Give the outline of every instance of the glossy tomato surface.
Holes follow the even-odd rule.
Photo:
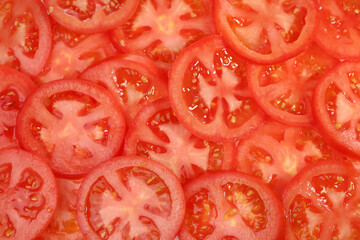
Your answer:
[[[233,143],[225,143],[208,141],[195,136],[188,131],[181,125],[171,109],[168,99],[164,98],[156,101],[143,108],[135,118],[125,138],[124,151],[126,155],[137,155],[153,159],[163,164],[173,171],[182,183],[189,179],[206,171],[226,170],[232,168],[235,147]]]
[[[283,200],[285,211],[287,216],[286,231],[287,239],[291,240],[300,239],[349,239],[354,240],[359,238],[360,234],[360,215],[359,211],[360,197],[360,190],[359,186],[360,182],[359,175],[352,166],[339,160],[337,161],[322,162],[309,166],[299,173],[291,182],[284,193]]]
[[[32,91],[36,89],[36,86],[31,79],[24,74],[5,66],[0,66],[0,148],[14,147],[18,147],[18,141],[15,134],[16,118],[19,111],[21,109],[26,98]]]
[[[130,18],[138,6],[139,0],[111,0],[107,1],[103,0],[98,1],[88,0],[75,0],[70,1],[58,0],[43,0],[47,8],[49,15],[53,18],[60,24],[65,27],[74,31],[84,33],[92,33],[103,32],[118,26],[125,22],[129,18]]]
[[[317,19],[317,11],[314,0],[245,0],[241,1],[231,0],[214,0],[214,16],[218,32],[225,38],[227,43],[242,56],[252,61],[265,64],[274,63],[288,59],[296,55],[312,42],[315,31],[315,26]]]
[[[173,62],[183,48],[207,35],[215,33],[215,28],[212,16],[213,6],[212,1],[204,0],[170,0],[166,1],[162,0],[140,0],[139,6],[136,12],[132,18],[120,27],[112,31],[114,43],[121,51],[135,53],[149,57],[157,63],[157,65],[167,70],[169,70]]]
[[[175,175],[168,169],[155,161],[140,157],[130,156],[128,157],[118,157],[104,163],[99,166],[88,174],[84,180],[80,188],[77,201],[77,217],[79,222],[80,228],[86,239],[146,239],[169,240],[175,238],[180,228],[184,218],[185,212],[185,206],[184,195],[180,184]]]
[[[266,185],[254,177],[238,172],[218,172],[214,173],[208,173],[194,179],[184,186],[184,190],[186,199],[186,214],[185,221],[181,230],[180,235],[180,240],[249,240],[253,239],[262,240],[282,239],[284,223],[284,216],[280,200],[274,194]]]
[[[80,78],[92,81],[105,87],[111,91],[121,105],[129,124],[142,107],[157,99],[167,96],[167,79],[164,73],[154,65],[153,61],[137,55],[123,54],[110,58],[108,58],[95,65],[90,67],[81,74]]]
[[[30,153],[19,149],[0,150],[0,239],[12,239],[16,240],[33,239],[41,233],[49,223],[54,213],[57,203],[57,189],[55,179],[51,170],[44,161]]]
[[[0,7],[1,11],[0,16],[0,49],[1,53],[0,58],[0,64],[6,65],[12,67],[30,75],[35,76],[39,73],[45,64],[50,53],[51,45],[51,34],[50,23],[45,9],[40,0],[28,0],[24,1],[10,0],[5,1],[0,1]]]
[[[264,117],[264,113],[257,104],[249,90],[247,80],[247,63],[230,49],[225,46],[221,36],[213,35],[203,39],[186,48],[174,63],[170,74],[169,83],[169,96],[170,102],[175,114],[182,125],[194,134],[205,139],[216,141],[220,141],[224,140],[229,141],[238,138],[244,138],[254,131],[263,121]]]
[[[19,114],[17,124],[17,132],[20,143],[22,147],[29,150],[43,158],[51,167],[53,171],[60,175],[74,176],[84,174],[100,163],[107,160],[118,153],[122,144],[123,137],[125,130],[125,119],[119,105],[114,97],[105,89],[93,83],[87,82],[83,80],[76,79],[74,80],[61,80],[42,85],[28,98]]]

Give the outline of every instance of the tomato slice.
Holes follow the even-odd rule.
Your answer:
[[[114,97],[105,89],[93,83],[78,79],[74,80],[61,80],[42,85],[28,98],[19,114],[17,124],[17,132],[20,144],[24,148],[35,153],[47,161],[50,166],[57,174],[75,177],[84,174],[97,165],[117,154],[120,150],[125,130],[125,119],[119,105]]]
[[[250,240],[254,239],[261,240],[265,239],[269,240],[282,239],[282,228],[285,222],[282,207],[280,201],[266,185],[254,177],[238,172],[217,172],[213,173],[208,173],[194,179],[185,185],[184,189],[187,207],[185,221],[181,230],[180,235],[180,240],[200,240],[205,239],[228,240]]]
[[[58,205],[55,211],[54,216],[52,220],[48,226],[41,234],[36,240],[82,240],[83,236],[78,225],[76,217],[76,199],[79,188],[82,180],[72,180],[60,178],[56,178],[56,182],[58,187],[59,197],[58,201]]]
[[[237,153],[236,170],[251,174],[261,179],[280,195],[281,195],[285,187],[292,178],[302,169],[307,165],[323,160],[328,160],[340,158],[342,156],[329,146],[315,129],[308,127],[292,127],[269,121],[255,133],[250,137],[244,140],[238,144]]]
[[[216,141],[230,140],[236,138],[242,138],[247,136],[263,122],[264,114],[252,97],[247,85],[247,63],[232,52],[232,50],[225,47],[222,38],[216,35],[204,38],[185,49],[174,63],[173,67],[170,74],[169,85],[169,94],[170,102],[175,114],[183,125],[196,136],[206,139]]]
[[[126,155],[137,155],[153,159],[163,164],[173,171],[183,184],[188,179],[207,171],[214,171],[222,169],[231,169],[234,155],[234,144],[208,141],[197,137],[190,133],[181,125],[171,109],[168,99],[164,98],[156,101],[142,109],[133,121],[125,138],[124,151]]]
[[[160,67],[169,70],[173,62],[184,47],[196,41],[209,34],[215,33],[215,27],[213,22],[212,13],[213,9],[212,5],[212,1],[202,0],[170,0],[166,1],[162,0],[140,0],[140,4],[134,16],[128,21],[120,27],[113,31],[113,38],[115,45],[121,51],[141,54],[153,59]]]
[[[51,45],[51,34],[50,23],[45,9],[39,0],[34,0],[19,1],[11,0],[7,0],[5,1],[1,1],[0,6],[1,11],[0,16],[0,52],[2,53],[0,56],[0,64],[7,65],[30,75],[35,76],[39,73],[45,64],[50,53]]]
[[[283,198],[284,205],[287,216],[287,228],[286,232],[288,240],[297,239],[345,239],[354,240],[359,238],[360,234],[360,214],[359,210],[360,202],[360,185],[359,173],[355,173],[351,165],[341,161],[326,161],[309,166],[299,173],[291,182],[285,192]]]
[[[313,122],[313,118],[311,110],[311,104],[313,92],[317,81],[330,69],[339,62],[335,58],[331,57],[314,44],[313,46],[290,60],[274,65],[251,65],[248,70],[249,82],[249,87],[258,103],[266,113],[274,119],[288,125],[299,126],[310,126]]]
[[[144,158],[131,156],[133,157],[117,157],[102,164],[89,173],[81,185],[78,196],[77,203],[77,216],[81,231],[86,239],[137,239],[142,240],[148,239],[161,240],[174,239],[180,228],[184,218],[185,212],[185,204],[184,195],[180,184],[175,175],[168,169],[164,166],[154,161]]]
[[[36,81],[41,84],[64,78],[77,78],[82,71],[92,64],[100,61],[109,56],[115,55],[117,51],[112,45],[111,41],[107,33],[103,33],[88,35],[81,34],[72,32],[58,25],[56,23],[53,27],[53,47],[49,59],[39,75],[36,77]]]
[[[246,58],[255,62],[266,64],[270,64],[280,62],[295,56],[311,43],[314,34],[315,26],[317,19],[317,11],[314,0],[244,0],[240,1],[234,0],[214,0],[214,12],[215,20],[218,32],[224,37],[229,45],[241,55]]]
[[[325,75],[317,85],[314,94],[313,101],[314,115],[316,118],[319,128],[326,137],[339,147],[340,150],[349,152],[354,155],[360,156],[360,117],[359,113],[360,109],[358,102],[360,99],[360,63],[342,63]]]
[[[359,50],[360,33],[359,29],[360,23],[360,2],[355,0],[318,0],[319,4],[319,12],[320,20],[317,26],[316,42],[327,52],[332,55],[341,59],[352,60],[360,60],[360,48]]]
[[[18,141],[15,135],[16,118],[19,111],[21,109],[26,98],[36,87],[32,80],[25,75],[11,68],[4,66],[0,66],[0,109],[0,148],[17,147],[18,145]]]
[[[57,191],[55,179],[51,170],[44,161],[32,154],[19,149],[9,149],[0,151],[0,239],[12,239],[17,240],[30,239],[34,239],[50,222],[57,204]]]
[[[110,58],[109,58],[89,68],[81,74],[80,78],[92,81],[104,86],[115,95],[121,105],[129,123],[130,123],[141,108],[157,99],[167,96],[167,80],[163,72],[158,69],[151,60],[141,56],[125,54]]]
[[[121,25],[133,15],[139,3],[139,0],[71,0],[67,1],[63,0],[43,0],[46,6],[51,17],[52,17],[61,25],[75,32],[88,33],[92,33],[103,32]]]

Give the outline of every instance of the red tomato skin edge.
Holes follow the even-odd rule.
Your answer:
[[[38,88],[30,94],[24,103],[23,107],[20,110],[17,117],[16,130],[16,134],[18,141],[19,139],[19,144],[21,148],[26,150],[29,151],[26,145],[20,140],[22,135],[24,135],[19,126],[22,120],[24,113],[24,111],[22,111],[28,102],[34,98],[38,92],[42,90],[41,88]],[[61,172],[52,170],[53,171],[55,176],[58,177],[68,179],[77,179],[81,178],[85,175],[83,174],[65,174]],[[47,83],[46,83],[41,86],[46,86],[50,84],[54,84],[56,82],[66,81],[69,80],[73,80],[85,83],[89,85],[93,85],[101,88],[105,91],[109,91],[103,87],[89,81],[78,79],[59,79],[61,80],[57,80]],[[123,140],[120,146],[119,145],[119,150],[114,155],[114,156],[118,155],[122,151],[123,145]],[[123,136],[124,136],[127,129],[125,118],[125,116],[123,116],[124,122],[124,131]],[[113,98],[114,98],[110,92],[109,95]],[[116,102],[116,98],[112,101]],[[122,110],[120,106],[118,107]]]
[[[302,178],[306,179],[306,175],[310,175],[312,171],[309,169],[316,168],[320,168],[317,172],[318,174],[322,174],[321,167],[329,165],[330,167],[333,163],[333,168],[329,169],[331,172],[332,170],[336,173],[345,172],[350,176],[358,176],[355,169],[353,165],[345,160],[341,160],[333,161],[335,160],[331,160],[327,161],[321,161],[310,165],[301,170],[288,184],[285,188],[283,194],[281,198],[283,205],[284,209],[284,213],[287,220],[286,211],[286,203],[288,199],[286,198],[287,194],[291,191],[292,185],[297,185],[300,187],[307,183],[301,183]],[[288,240],[295,240],[299,239],[295,237],[290,230],[291,228],[288,223],[288,221],[286,221],[285,239]],[[291,201],[292,199],[288,200]]]
[[[179,227],[174,231],[174,235],[171,240],[176,238],[176,237],[180,231],[182,224],[180,223],[184,222],[185,216],[185,196],[181,184],[178,179],[173,173],[172,171],[165,166],[153,160],[141,157],[135,156],[119,156],[111,159],[99,165],[91,171],[87,173],[79,189],[76,202],[77,219],[80,229],[86,240],[98,240],[98,238],[92,235],[88,236],[87,235],[91,234],[91,228],[88,224],[85,216],[82,212],[86,211],[87,207],[82,205],[85,203],[80,200],[86,199],[88,194],[87,189],[88,181],[91,185],[96,180],[96,176],[91,178],[91,175],[101,171],[104,168],[114,165],[113,169],[118,169],[122,167],[135,166],[141,166],[145,167],[150,165],[151,167],[147,169],[154,171],[153,168],[157,170],[156,174],[159,175],[158,172],[159,172],[164,176],[166,176],[172,180],[167,182],[175,183],[174,189],[177,189],[176,195],[181,197],[179,200],[179,202],[182,207],[179,219],[182,219],[179,222]],[[131,158],[131,164],[126,163],[128,158]],[[168,185],[165,179],[161,179],[167,184]],[[174,207],[177,205],[171,205]]]
[[[257,190],[262,197],[263,191],[268,195],[270,195],[272,199],[277,199],[276,204],[276,209],[271,209],[277,212],[274,214],[279,214],[280,223],[278,224],[279,228],[277,234],[276,240],[288,240],[284,238],[284,233],[281,227],[285,226],[286,221],[285,218],[285,214],[284,209],[279,198],[267,185],[257,178],[251,175],[242,172],[236,171],[219,171],[212,173],[208,172],[203,174],[188,181],[186,183],[183,187],[184,192],[188,192],[192,185],[201,185],[201,182],[209,178],[211,179],[218,175],[227,175],[227,174],[231,175],[234,180],[238,179],[239,177],[244,180],[240,183],[247,184],[251,187],[255,188],[256,192]],[[180,240],[194,240],[186,231],[185,224],[183,224],[179,236]],[[191,195],[195,191],[190,190]],[[241,239],[244,240],[249,240],[247,239]],[[251,240],[253,239],[248,239]]]

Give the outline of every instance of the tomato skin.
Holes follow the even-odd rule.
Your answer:
[[[202,213],[200,203],[194,204],[195,213],[200,215],[199,224],[203,224],[209,228],[211,224],[213,231],[211,234],[203,235],[196,239],[189,231],[189,227],[195,227],[195,224],[191,225],[184,223],[180,232],[179,236],[181,240],[210,239],[208,240],[229,239],[270,239],[279,240],[283,239],[283,227],[285,222],[282,205],[280,201],[274,193],[263,183],[255,177],[240,172],[224,171],[220,171],[212,173],[206,173],[189,181],[184,186],[184,191],[187,204],[187,209],[194,206],[189,202],[191,198],[200,199],[205,199],[198,196],[199,192],[206,190],[209,200],[204,208],[206,212]],[[224,190],[224,186],[230,183],[248,187],[252,194],[256,192],[263,201],[264,208],[267,213],[267,222],[264,228],[258,231],[250,230],[248,225],[243,223],[238,226],[229,219],[234,214],[229,211],[234,205],[229,203]],[[251,206],[242,206],[245,208],[251,208]],[[243,222],[245,213],[241,216]],[[235,192],[233,198],[236,199]],[[239,215],[236,211],[234,215]],[[240,208],[238,212],[242,212]],[[229,224],[226,224],[228,219]],[[214,212],[217,214],[210,214]],[[201,226],[196,227],[201,228]]]
[[[170,213],[166,218],[164,222],[159,224],[160,232],[160,236],[156,239],[163,240],[169,240],[175,238],[180,228],[185,215],[185,198],[180,184],[175,175],[167,168],[158,162],[145,158],[133,156],[129,156],[125,157],[116,157],[100,165],[88,173],[80,187],[77,199],[77,217],[80,228],[85,238],[90,240],[101,239],[90,224],[86,216],[87,212],[91,210],[86,204],[89,200],[90,189],[96,180],[103,176],[107,178],[107,181],[116,182],[122,184],[121,179],[109,180],[113,177],[109,175],[117,175],[115,178],[121,177],[116,174],[114,170],[119,170],[127,168],[142,168],[150,171],[156,174],[162,181],[166,181],[166,185],[171,195],[171,201],[172,201]],[[113,186],[114,190],[118,192],[116,186]],[[114,231],[119,234],[122,230]],[[126,194],[119,197],[125,198]],[[140,210],[139,205],[136,209],[134,210]],[[134,201],[137,199],[130,199],[130,201]],[[115,239],[110,236],[110,239]],[[140,192],[136,192],[138,195]]]
[[[279,1],[267,1],[263,0],[249,1],[245,3],[236,1],[232,2],[225,0],[214,0],[214,14],[217,30],[224,38],[227,44],[233,48],[240,55],[252,62],[262,64],[272,64],[287,60],[295,56],[308,47],[312,42],[314,38],[315,28],[315,24],[317,21],[317,12],[315,0],[301,1],[295,1],[299,6],[306,9],[306,17],[300,20],[306,23],[300,31],[298,38],[294,41],[287,43],[281,34],[291,35],[291,28],[287,34],[283,28],[281,32],[275,25],[281,26],[282,24],[276,22],[275,13],[264,13],[264,10],[269,10],[271,5],[273,10],[279,10],[281,7]],[[243,12],[248,11],[251,18],[247,18],[248,16],[238,16],[234,24],[240,26],[240,28],[245,27],[253,21],[257,21],[261,22],[261,28],[265,29],[269,32],[265,38],[261,39],[262,33],[257,29],[250,29],[248,33],[253,31],[261,36],[253,36],[254,38],[259,37],[265,44],[265,48],[270,47],[268,54],[261,53],[262,47],[261,46],[256,51],[246,46],[243,42],[230,26],[229,20],[225,16],[234,17],[239,9]],[[292,2],[281,1],[283,9],[287,3],[291,4]],[[253,41],[258,39],[249,39],[249,45]],[[259,11],[258,16],[251,16]],[[272,43],[272,38],[277,41]],[[281,15],[286,15],[283,11]],[[279,16],[281,17],[285,18],[288,16]]]
[[[43,85],[33,92],[26,101],[17,118],[17,136],[22,147],[37,154],[47,161],[57,176],[69,178],[76,178],[80,177],[98,164],[118,154],[121,148],[124,134],[125,134],[126,124],[121,108],[110,92],[104,88],[88,81],[77,79],[69,79],[67,80],[58,80]],[[70,115],[75,113],[78,108],[76,117]],[[68,100],[73,105],[67,105]]]

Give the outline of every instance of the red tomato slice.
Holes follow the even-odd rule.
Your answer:
[[[264,114],[252,97],[247,85],[247,63],[237,56],[229,49],[225,47],[222,38],[219,36],[214,35],[205,38],[195,43],[182,51],[172,68],[169,81],[169,92],[170,102],[175,114],[183,125],[191,132],[199,137],[215,141],[220,141],[246,137],[252,132],[263,122]]]
[[[133,55],[119,55],[113,58],[109,58],[89,68],[81,74],[80,78],[92,81],[104,86],[114,94],[121,105],[129,123],[130,123],[141,108],[157,99],[167,96],[167,80],[164,74],[154,65],[152,61],[144,57]]]
[[[314,34],[315,26],[317,19],[317,11],[314,0],[282,0],[278,1],[272,0],[244,0],[240,1],[232,0],[214,0],[214,12],[215,20],[218,32],[225,38],[227,43],[236,50],[239,54],[248,59],[258,63],[269,64],[280,62],[295,56],[311,43]]]
[[[360,60],[360,50],[359,46],[360,36],[359,28],[360,22],[360,2],[356,0],[318,0],[319,4],[319,12],[320,20],[317,25],[316,42],[328,53],[338,58],[350,60]]]
[[[84,180],[80,188],[77,201],[77,216],[80,228],[86,239],[136,239],[143,240],[147,239],[162,240],[167,240],[174,239],[180,228],[184,218],[185,212],[185,204],[184,195],[180,184],[175,175],[168,169],[162,165],[149,159],[131,156],[133,157],[118,157],[106,162],[90,172]]]
[[[228,143],[212,142],[197,137],[190,133],[181,125],[171,109],[168,99],[166,98],[153,102],[141,110],[134,120],[125,138],[124,151],[126,155],[137,155],[153,159],[163,164],[173,171],[182,183],[191,178],[206,171],[214,171],[222,169],[231,169],[234,156],[234,143]]]
[[[283,199],[287,220],[286,239],[292,240],[299,239],[312,239],[317,240],[324,239],[343,239],[354,240],[359,239],[360,233],[360,213],[359,209],[360,203],[360,184],[359,173],[355,173],[351,165],[341,161],[326,161],[309,166],[299,173],[290,183],[284,194]]]
[[[359,116],[360,108],[359,102],[360,100],[360,63],[342,63],[335,68],[323,77],[316,87],[313,99],[313,111],[320,129],[324,135],[342,150],[360,156],[360,114]]]
[[[113,31],[113,39],[115,44],[121,51],[141,54],[153,59],[159,66],[169,71],[171,65],[183,48],[191,43],[196,41],[209,34],[215,33],[215,28],[212,17],[212,1],[204,0],[170,0],[166,1],[162,0],[140,0],[140,4],[134,16],[128,21],[120,27]]]
[[[43,0],[51,17],[53,17],[58,23],[67,28],[76,32],[87,33],[92,33],[103,32],[121,25],[133,15],[139,3],[139,0],[71,0],[67,1],[63,0]]]
[[[39,0],[29,0],[23,1],[7,0],[3,0],[0,3],[1,14],[0,12],[0,52],[2,53],[0,56],[0,63],[17,69],[30,75],[35,76],[39,73],[45,64],[50,53],[51,45],[51,34],[50,23],[45,9]]]
[[[251,174],[261,179],[280,195],[289,181],[302,169],[307,165],[322,160],[334,159],[340,157],[331,147],[326,144],[324,140],[316,130],[308,127],[292,127],[273,122],[269,122],[250,137],[244,140],[238,144],[236,166],[236,170]]]
[[[108,34],[104,33],[89,35],[85,35],[69,31],[59,25],[53,25],[53,47],[49,58],[41,73],[37,76],[36,81],[41,84],[60,79],[69,78],[77,78],[79,74],[92,64],[104,59],[117,53],[116,49],[112,45],[111,41]]]
[[[299,55],[287,61],[274,65],[251,65],[248,70],[249,82],[249,87],[257,101],[264,111],[274,119],[288,125],[299,126],[305,126],[313,124],[313,118],[311,110],[311,102],[314,89],[318,79],[338,62],[335,58],[331,57],[318,48],[315,44],[311,48],[306,50]]]
[[[32,80],[25,75],[13,69],[4,66],[0,66],[0,107],[0,148],[17,147],[18,145],[18,141],[15,135],[16,118],[19,111],[21,109],[26,98],[30,93],[36,89],[36,85],[34,84]]]
[[[12,239],[16,240],[33,239],[41,233],[50,222],[57,204],[57,190],[54,176],[50,168],[39,158],[32,154],[19,149],[0,150],[0,239]]]
[[[200,240],[204,239],[213,240],[274,240],[282,239],[282,229],[285,221],[280,200],[274,194],[266,185],[254,177],[238,172],[218,172],[214,173],[208,173],[194,179],[184,186],[185,195],[187,207],[185,221],[181,230],[180,235],[180,240]]]
[[[24,148],[35,153],[47,161],[52,169],[59,175],[76,176],[84,174],[97,165],[117,154],[120,150],[125,130],[125,120],[121,108],[114,97],[105,89],[93,83],[81,80],[61,80],[42,85],[28,98],[19,114],[17,124],[17,132],[20,144]]]
[[[60,178],[56,178],[56,182],[58,187],[59,197],[58,201],[58,205],[55,211],[54,216],[52,220],[48,226],[36,240],[82,240],[83,236],[79,228],[76,217],[76,199],[79,188],[82,180],[71,180]]]

